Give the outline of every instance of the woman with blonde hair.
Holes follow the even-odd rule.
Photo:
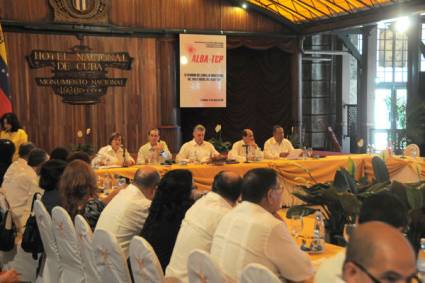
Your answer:
[[[78,214],[82,215],[87,221],[93,230],[95,227],[101,212],[106,205],[98,199],[96,183],[96,175],[90,165],[83,161],[79,160],[74,160],[67,165],[63,174],[60,179],[59,188],[62,206],[70,215],[72,219]]]

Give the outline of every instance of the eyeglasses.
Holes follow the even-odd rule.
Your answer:
[[[406,278],[403,278],[403,276],[397,272],[391,271],[384,275],[382,279],[378,279],[373,275],[362,265],[357,262],[353,261],[350,261],[362,271],[371,279],[373,283],[396,282],[417,283],[424,283],[417,277],[416,273],[411,275]]]

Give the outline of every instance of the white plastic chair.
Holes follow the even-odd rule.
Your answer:
[[[96,269],[95,265],[94,256],[94,252],[92,244],[93,233],[89,225],[82,215],[77,215],[74,219],[75,229],[77,237],[79,244],[81,257],[83,264],[84,271],[86,275],[87,282],[94,283],[101,282],[100,277]]]
[[[151,246],[144,238],[138,236],[134,236],[130,243],[129,252],[130,261],[133,277],[135,282],[157,283],[161,283],[165,282],[165,280],[162,268],[153,248]]]
[[[404,150],[404,155],[406,156],[415,157],[419,157],[420,155],[420,149],[418,145],[416,144],[408,144]]]
[[[34,211],[40,235],[43,245],[45,257],[43,261],[43,265],[41,271],[41,273],[37,279],[37,282],[59,282],[59,278],[62,271],[62,269],[59,263],[59,255],[56,241],[55,237],[53,233],[52,222],[51,217],[47,211],[44,205],[40,200],[36,200],[34,206]]]
[[[79,248],[79,245],[73,223],[67,211],[61,207],[57,206],[52,209],[52,218],[53,232],[55,236],[57,244],[60,261],[59,262],[63,269],[59,281],[65,283],[82,283],[86,282],[84,270]]]
[[[101,282],[106,283],[130,283],[131,281],[126,259],[116,239],[110,232],[100,229],[96,229],[93,236],[92,246],[93,244],[95,263],[96,269],[101,278]]]
[[[189,283],[206,283],[204,282],[213,283],[220,283],[227,282],[226,278],[223,272],[216,262],[215,262],[208,253],[202,250],[196,249],[189,254],[187,265],[188,271]]]
[[[240,283],[259,283],[257,282],[266,283],[280,283],[282,282],[279,278],[263,265],[255,263],[251,263],[246,266],[245,267],[242,271],[240,277]]]

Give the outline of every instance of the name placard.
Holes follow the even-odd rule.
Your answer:
[[[54,77],[36,77],[36,84],[43,87],[51,87],[56,95],[60,95],[65,103],[78,104],[89,104],[98,103],[101,96],[106,94],[108,87],[125,87],[128,78],[107,78],[107,68],[115,68],[125,70],[131,70],[132,59],[127,52],[104,53],[96,52],[92,52],[89,47],[80,45],[73,47],[68,51],[33,50],[27,58],[30,68],[35,69],[47,67],[51,67]]]

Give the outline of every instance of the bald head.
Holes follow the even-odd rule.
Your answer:
[[[147,166],[137,170],[134,177],[133,184],[142,189],[156,188],[160,180],[160,176],[158,172],[155,168]]]
[[[229,171],[220,171],[215,177],[213,182],[212,191],[217,193],[232,203],[235,203],[239,197],[241,193],[241,189],[242,179],[239,175],[233,172]]]
[[[373,221],[358,226],[352,235],[346,251],[346,258],[343,270],[343,274],[344,280],[349,283],[362,282],[372,282],[366,272],[358,266],[362,266],[371,274],[380,280],[396,274],[401,278],[406,278],[414,274],[416,270],[415,259],[415,254],[410,244],[400,232],[395,228],[381,222]]]

